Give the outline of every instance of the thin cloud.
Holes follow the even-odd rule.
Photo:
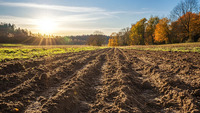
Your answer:
[[[61,16],[56,18],[57,21],[64,21],[73,22],[78,21],[76,22],[90,21],[100,20],[101,19],[106,18],[104,15],[104,17],[100,15],[96,16],[98,15],[90,14],[79,14],[77,15],[73,15]]]
[[[124,14],[132,14],[136,15],[137,13],[137,15],[144,14],[153,14],[164,13],[168,13],[164,11],[138,11],[134,12],[126,11],[128,12],[124,12]]]
[[[74,32],[74,35],[78,35],[85,34],[83,33],[89,34],[94,31],[97,30],[99,30],[105,33],[106,34],[111,34],[112,32],[120,30],[122,28],[108,27],[97,27],[81,26],[71,25],[67,27],[67,23],[74,23],[74,21],[76,21],[75,23],[80,23],[80,21],[85,22],[88,24],[87,22],[91,22],[91,20],[95,20],[99,18],[81,18],[74,20],[74,18],[81,16],[79,15],[74,15],[70,17],[62,17],[57,20],[56,18],[55,21],[60,21],[62,25],[57,27],[59,28],[55,31],[54,30],[54,34],[58,34],[67,35],[67,32]],[[1,22],[14,23],[17,27],[28,28],[26,29],[33,31],[31,32],[37,33],[38,31],[35,24],[33,23],[38,19],[34,18],[19,17],[11,16],[0,16],[0,20]],[[81,33],[77,33],[78,30]],[[71,18],[72,20],[69,19]],[[84,16],[83,14],[82,16]],[[65,25],[66,23],[66,27]],[[72,26],[74,27],[71,27]]]
[[[21,3],[5,2],[0,2],[0,5],[5,6],[20,7],[26,7],[31,8],[29,7],[34,8],[46,9],[55,10],[61,11],[72,12],[78,12],[76,13],[81,12],[102,12],[106,11],[102,9],[97,7],[75,7],[69,6],[53,5],[46,5],[42,4],[28,3]]]
[[[9,16],[0,15],[0,21],[2,22],[6,22],[11,23],[14,24],[12,23],[19,25],[29,24],[33,23],[34,19],[23,17]]]
[[[65,28],[60,28],[59,30],[61,34],[72,35],[77,35],[90,34],[95,31],[101,31],[105,34],[109,35],[114,32],[118,31],[122,28],[111,28],[113,27],[108,28],[98,27],[100,28],[97,27],[83,28],[78,27],[80,28],[71,28],[63,27]],[[69,33],[71,34],[68,34]]]
[[[67,15],[69,16],[65,16],[53,17],[53,21],[57,23],[63,24],[66,23],[70,23],[74,22],[78,23],[83,22],[90,22],[104,18],[102,17],[90,17],[86,15]],[[13,23],[17,25],[23,26],[26,25],[26,26],[29,25],[35,25],[35,21],[36,22],[42,18],[30,18],[24,17],[8,16],[0,15],[0,22],[4,22]]]
[[[149,10],[149,8],[142,8],[142,10]]]
[[[53,22],[55,22],[56,23],[58,28],[54,33],[58,33],[61,31],[87,31],[88,33],[96,29],[101,30],[107,34],[120,29],[118,28],[101,28],[99,24],[98,22],[103,19],[119,18],[117,14],[124,14],[127,12],[121,11],[108,11],[101,8],[95,7],[76,7],[72,6],[52,5],[39,4],[31,3],[27,3],[7,2],[0,2],[0,6],[13,7],[17,7],[37,9],[45,9],[57,11],[69,12],[73,12],[73,14],[70,13],[65,15],[52,15],[44,17],[39,15],[40,16],[26,17],[22,17],[7,15],[0,15],[0,21],[3,22],[12,23],[16,25],[17,27],[26,28],[34,32],[38,32],[39,31],[36,27],[38,26],[36,24],[40,19],[45,18],[51,18]],[[94,26],[98,26],[100,27],[95,28]]]
[[[93,17],[89,14],[78,14],[80,15],[75,15],[61,16],[53,17],[52,20],[53,21],[60,25],[61,25],[60,28],[66,24],[72,24],[71,26],[75,27],[76,25],[74,24],[78,24],[83,23],[88,24],[88,22],[91,23],[96,21],[94,20],[99,20],[104,18],[106,17],[100,17],[102,16],[97,17]],[[36,16],[36,18],[20,17],[12,16],[0,15],[0,22],[5,22],[13,24],[13,23],[17,26],[19,26],[23,28],[27,28],[31,29],[35,26],[36,26],[37,21],[38,21],[42,18],[37,18]]]
[[[31,8],[44,9],[52,10],[61,11],[67,12],[80,13],[86,13],[90,15],[94,15],[105,16],[102,18],[114,17],[118,17],[114,15],[119,14],[126,13],[123,11],[107,11],[101,8],[95,7],[79,7],[69,6],[53,5],[38,4],[32,3],[24,3],[8,2],[0,2],[1,7],[2,6],[19,7]],[[97,18],[93,18],[95,19],[99,19],[99,17]]]

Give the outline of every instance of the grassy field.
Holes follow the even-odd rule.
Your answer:
[[[48,56],[65,53],[72,52],[76,52],[92,50],[108,48],[106,46],[102,47],[87,46],[83,46],[79,45],[78,46],[74,45],[60,45],[42,46],[25,45],[21,44],[0,44],[0,62],[5,61],[7,61],[15,59],[22,59],[35,58],[43,56]],[[143,50],[162,51],[171,51],[190,52],[196,52],[200,53],[200,42],[196,43],[188,43],[174,44],[156,45],[147,45],[143,46],[139,45],[133,46],[118,47],[118,48],[129,49]]]
[[[185,52],[196,52],[200,53],[200,42],[196,42],[198,43],[185,43],[173,44],[157,45],[140,46],[134,46],[120,47],[122,48],[129,49],[144,50],[159,51],[170,51]]]
[[[49,56],[59,54],[71,52],[75,52],[86,51],[100,49],[106,48],[104,47],[83,46],[33,46],[18,44],[0,44],[0,62],[3,61],[8,61],[14,59],[20,59],[35,58],[43,56]]]

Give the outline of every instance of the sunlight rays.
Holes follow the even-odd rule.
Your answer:
[[[55,21],[53,19],[45,17],[46,18],[37,19],[35,22],[36,25],[38,30],[42,33],[47,34],[51,34],[57,29],[57,25]]]

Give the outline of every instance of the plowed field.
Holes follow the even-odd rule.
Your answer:
[[[169,112],[187,112],[200,113],[200,54],[198,53],[186,52],[188,53],[180,52],[145,51],[137,50],[130,50],[115,48],[104,49],[89,51],[84,51],[76,53],[71,53],[56,55],[52,57],[43,57],[36,59],[16,60],[5,62],[0,64],[0,113],[7,113],[13,112],[38,113],[89,113],[87,112],[96,113],[96,112],[103,113],[113,113],[117,112],[126,113]]]

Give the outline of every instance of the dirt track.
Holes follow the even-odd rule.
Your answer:
[[[134,112],[138,113],[155,112],[191,112],[196,113],[200,112],[200,53],[164,52],[145,51],[133,50],[126,50],[114,48],[112,49],[106,49],[91,51],[87,51],[76,53],[71,53],[59,55],[49,58],[41,58],[32,60],[16,61],[12,61],[0,64],[0,112],[4,113],[11,112],[20,112],[31,113],[35,112],[54,113],[71,113],[90,112],[94,113],[98,112],[102,113],[107,112],[116,112],[129,113]]]

